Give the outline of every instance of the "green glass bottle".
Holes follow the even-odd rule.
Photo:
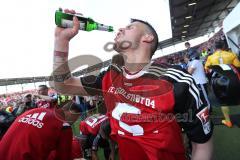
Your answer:
[[[75,15],[78,19],[80,22],[80,30],[89,31],[96,30],[112,32],[114,27],[106,25],[102,24],[99,23],[94,21],[93,19],[84,17],[77,15]],[[55,12],[55,24],[60,27],[67,28],[71,28],[73,25],[73,17],[74,15],[67,13],[62,12],[62,9],[60,9]]]

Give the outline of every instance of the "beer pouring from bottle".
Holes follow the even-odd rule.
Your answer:
[[[112,32],[114,27],[102,24],[99,23],[90,18],[87,18],[80,15],[75,15],[67,13],[62,12],[62,10],[60,9],[55,12],[55,22],[57,26],[64,28],[72,28],[73,26],[73,16],[76,16],[78,19],[80,23],[80,30],[89,31],[96,30]]]

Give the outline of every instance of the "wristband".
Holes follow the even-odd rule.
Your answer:
[[[68,52],[54,51],[54,56],[63,57],[68,57]]]

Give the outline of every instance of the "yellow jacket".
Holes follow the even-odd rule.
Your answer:
[[[213,53],[214,54],[208,57],[206,62],[205,65],[205,69],[209,69],[207,68],[212,65],[225,64],[232,64],[237,67],[240,67],[240,61],[238,59],[237,55],[231,52],[220,50],[217,51]]]

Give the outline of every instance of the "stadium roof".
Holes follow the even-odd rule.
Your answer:
[[[196,38],[204,35],[208,33],[214,32],[215,28],[222,25],[223,20],[239,2],[239,0],[169,0],[170,14],[171,20],[172,34],[172,38],[159,42],[159,49],[162,49],[184,41]]]
[[[53,77],[51,76],[41,76],[37,77],[31,77],[17,78],[1,79],[0,80],[0,86],[14,85],[19,84],[32,83],[41,82],[52,81],[53,79]],[[73,73],[71,74],[76,77],[90,73],[94,71],[99,70],[102,68],[106,67],[110,65],[111,60],[109,60],[92,66],[91,66],[85,69],[79,70],[81,71],[77,71]]]

